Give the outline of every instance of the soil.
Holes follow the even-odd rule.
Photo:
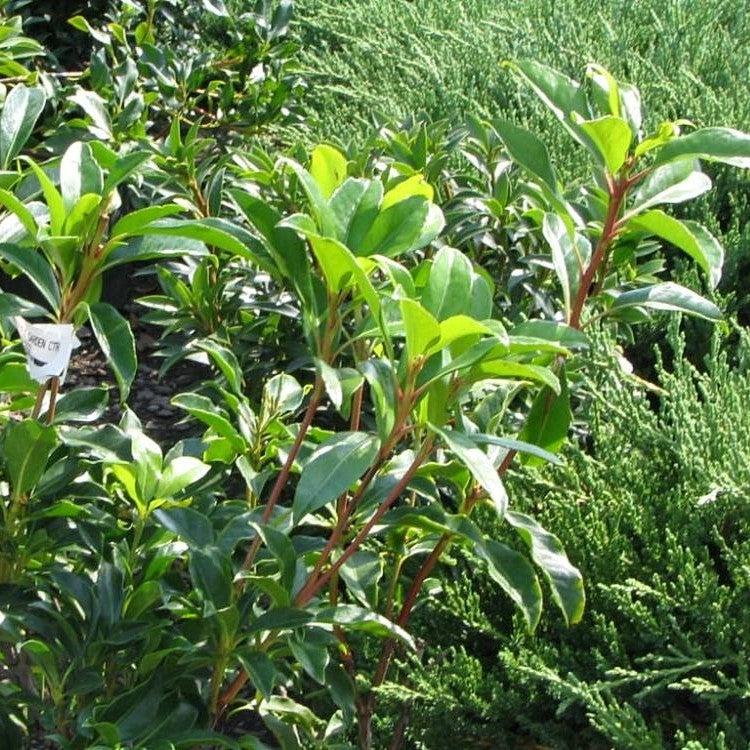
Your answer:
[[[141,421],[145,432],[160,444],[171,445],[178,440],[200,434],[202,428],[193,421],[184,421],[185,412],[171,405],[171,398],[177,394],[191,390],[198,384],[211,377],[210,369],[197,363],[186,361],[176,364],[161,380],[159,376],[160,359],[154,355],[157,349],[157,331],[151,327],[141,323],[138,317],[139,307],[134,304],[127,304],[122,311],[128,318],[135,337],[138,367],[136,376],[131,388],[128,405]],[[73,354],[62,393],[68,392],[77,387],[95,387],[105,385],[109,386],[109,407],[97,423],[117,423],[123,414],[116,383],[96,340],[89,329],[85,327],[76,332],[82,345]]]

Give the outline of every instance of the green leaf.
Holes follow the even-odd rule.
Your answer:
[[[534,562],[541,568],[551,587],[553,598],[563,613],[568,624],[580,622],[585,606],[585,595],[581,572],[571,564],[558,538],[548,532],[534,519],[524,514],[511,511],[506,514],[505,518],[517,531],[529,548]]]
[[[293,170],[306,194],[310,205],[311,212],[323,236],[330,237],[336,237],[341,236],[341,229],[338,224],[336,216],[317,182],[309,172],[296,162],[290,159],[283,158],[279,161]]]
[[[432,187],[421,174],[416,174],[403,180],[385,194],[381,206],[382,211],[402,201],[414,196],[422,196],[432,202],[434,195],[434,191]]]
[[[178,494],[190,485],[198,481],[209,471],[210,467],[198,459],[190,456],[178,456],[166,466],[158,483],[155,492],[156,498],[171,498]]]
[[[723,162],[735,166],[743,168],[750,168],[750,135],[733,129],[722,127],[711,127],[698,130],[686,135],[671,140],[660,148],[656,155],[654,166],[682,159],[700,159]]]
[[[45,470],[49,457],[57,442],[56,434],[53,428],[42,425],[35,420],[28,419],[20,422],[10,423],[5,430],[3,438],[3,454],[11,486],[15,497],[28,494],[35,486]]]
[[[426,310],[434,316],[438,322],[442,321],[451,316],[466,312],[470,309],[472,297],[471,292],[474,273],[471,261],[460,251],[449,247],[445,247],[440,249],[433,259],[427,284],[422,295],[422,304]]]
[[[632,141],[633,135],[628,123],[618,117],[606,116],[598,119],[579,122],[579,126],[589,137],[601,155],[608,172],[613,175],[617,173],[626,161]]]
[[[266,653],[258,651],[253,651],[248,653],[239,652],[237,656],[244,669],[246,670],[253,684],[261,693],[266,699],[270,699],[277,677],[277,671],[273,664],[273,662]]]
[[[391,206],[379,213],[362,240],[361,245],[352,248],[356,255],[373,255],[377,254],[394,257],[419,248],[423,228],[427,222],[430,203],[422,196],[414,196]]]
[[[78,105],[91,120],[94,127],[89,129],[97,138],[112,139],[111,123],[107,111],[105,101],[96,92],[77,87],[76,91],[67,99],[72,102]]]
[[[143,234],[146,227],[155,221],[181,212],[182,208],[175,204],[164,204],[166,205],[151,206],[138,210],[132,212],[122,217],[116,222],[111,231],[111,236],[115,237],[120,236],[127,236],[139,234]]]
[[[502,543],[492,540],[486,540],[482,545],[475,545],[475,552],[487,562],[489,575],[508,595],[521,610],[531,632],[535,629],[541,616],[542,608],[542,591],[533,567],[524,556]]]
[[[480,448],[469,435],[452,430],[443,430],[433,425],[429,425],[430,429],[436,433],[470,472],[474,478],[487,493],[494,503],[499,515],[504,516],[507,510],[508,497],[504,486],[495,468],[485,452]]]
[[[516,62],[505,62],[507,66],[529,84],[536,94],[544,103],[561,121],[575,111],[584,117],[587,113],[587,108],[583,91],[579,83],[571,79],[553,68],[531,60],[520,60]]]
[[[564,221],[556,213],[546,212],[543,219],[543,235],[550,247],[554,269],[562,287],[566,314],[566,318],[570,318],[573,301],[577,295],[583,271],[583,260],[579,255],[573,240]]]
[[[548,387],[541,390],[537,395],[519,437],[522,441],[536,445],[548,452],[553,453],[558,451],[566,439],[572,416],[570,406],[570,396],[564,373],[560,380],[560,391],[557,395],[554,390]],[[537,465],[541,463],[541,459],[535,456],[529,456],[524,458],[524,463],[531,465]]]
[[[165,527],[185,540],[192,547],[200,548],[210,546],[214,540],[213,530],[207,517],[195,510],[185,507],[166,508],[160,508],[155,511],[155,515]]]
[[[179,408],[183,409],[209,427],[218,435],[238,444],[238,450],[244,449],[244,442],[239,433],[229,420],[219,412],[216,406],[209,398],[193,393],[182,393],[173,397],[171,403]]]
[[[522,381],[528,381],[545,385],[555,393],[560,392],[560,383],[556,375],[547,367],[516,362],[512,359],[500,358],[488,358],[482,359],[471,368],[468,378],[471,382],[478,382],[482,380],[499,379],[506,379]]]
[[[375,436],[361,432],[344,432],[338,434],[321,444],[304,467],[294,495],[293,508],[293,515],[295,522],[299,522],[305,515],[314,512],[340,496],[356,482],[372,464],[378,453],[380,442]]]
[[[408,359],[412,361],[423,355],[440,339],[441,331],[437,320],[418,302],[408,299],[401,299],[400,305],[406,341],[406,351]]]
[[[303,389],[295,378],[285,373],[280,373],[267,380],[263,388],[263,398],[262,402],[264,412],[269,415],[285,415],[293,413],[301,406],[304,396]]]
[[[222,554],[220,550],[212,546],[208,546],[204,548],[193,548],[190,553],[189,562],[190,573],[194,586],[204,601],[211,602],[216,610],[224,609],[231,603],[232,595],[232,569],[228,558]]]
[[[314,234],[309,236],[310,243],[314,254],[320,265],[328,285],[333,292],[340,292],[351,284],[355,285],[364,298],[374,316],[378,316],[380,312],[380,300],[372,284],[352,253],[339,241]]]
[[[403,628],[381,615],[353,604],[339,604],[339,605],[321,610],[315,617],[315,621],[321,623],[331,623],[341,625],[347,630],[362,631],[380,637],[396,637],[413,650],[416,648],[414,640]]]
[[[206,338],[198,342],[198,346],[208,354],[235,394],[242,394],[244,380],[242,370],[236,356],[233,351],[219,344],[212,339]]]
[[[481,433],[471,434],[471,439],[478,444],[487,444],[496,445],[504,448],[509,451],[514,451],[524,453],[529,453],[555,465],[561,465],[562,461],[554,454],[547,451],[535,445],[511,438]]]
[[[62,196],[46,172],[41,168],[31,159],[24,159],[29,165],[39,181],[49,213],[50,219],[50,228],[52,236],[58,236],[62,234],[66,214]]]
[[[346,231],[346,239],[344,244],[357,256],[365,255],[361,248],[365,237],[369,231],[378,215],[379,209],[383,199],[383,184],[378,180],[371,180],[362,194],[357,200],[353,215],[350,214],[351,208],[347,208],[347,215],[351,215]],[[331,202],[331,207],[336,209],[336,215],[343,213],[336,204],[336,195]]]
[[[7,169],[11,161],[19,154],[32,132],[39,116],[45,106],[45,96],[43,90],[37,87],[29,88],[22,84],[18,84],[11,91],[5,99],[0,116],[0,161],[3,169]]]
[[[134,338],[128,323],[116,309],[107,303],[99,302],[88,307],[88,317],[95,336],[115,376],[119,387],[121,401],[126,402],[137,368],[137,363]]]
[[[136,172],[147,161],[151,158],[152,154],[150,151],[142,150],[130,152],[124,156],[117,159],[109,169],[108,174],[104,182],[103,190],[103,194],[106,195]]]
[[[630,307],[643,307],[657,310],[682,312],[695,315],[715,322],[722,318],[721,311],[712,303],[691,290],[671,282],[665,282],[620,293],[615,299],[610,308],[611,313]]]
[[[682,250],[695,260],[708,277],[711,288],[715,288],[720,280],[724,258],[724,251],[719,242],[701,225],[692,221],[680,221],[660,210],[655,209],[638,216],[629,221],[626,227],[659,237]]]
[[[16,216],[19,220],[28,234],[31,240],[36,240],[39,232],[38,224],[34,215],[30,209],[12,193],[4,189],[0,189],[0,204],[6,208]]]
[[[81,142],[75,142],[69,146],[63,155],[60,164],[60,187],[65,211],[70,212],[82,196],[86,194],[103,195],[103,173],[93,154],[89,144]]]
[[[624,218],[639,213],[652,206],[665,203],[676,204],[690,200],[710,190],[712,184],[710,178],[697,168],[697,163],[685,160],[664,165],[650,172],[646,178],[641,182],[632,195],[632,206]]]
[[[584,333],[567,325],[548,320],[531,320],[516,325],[509,331],[509,335],[515,337],[526,337],[542,339],[557,343],[571,350],[590,348],[590,342]]]
[[[312,153],[310,169],[310,174],[317,184],[324,198],[328,199],[345,180],[347,173],[347,160],[338,150],[330,146],[322,144],[315,147]]]
[[[43,255],[37,249],[2,243],[0,247],[0,258],[11,263],[24,273],[44,297],[54,311],[59,310],[60,300],[60,292],[57,280],[51,266]]]
[[[537,178],[556,195],[558,191],[557,178],[545,145],[536,135],[505,120],[496,120],[493,124],[513,160]]]
[[[69,422],[90,422],[101,417],[106,409],[108,401],[108,389],[105,385],[101,387],[77,388],[61,396],[57,403],[55,415],[55,424],[63,424]]]

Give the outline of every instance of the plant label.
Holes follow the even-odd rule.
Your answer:
[[[40,383],[44,383],[51,377],[57,376],[64,382],[65,377],[73,349],[78,347],[80,343],[75,335],[71,324],[32,324],[17,315],[14,322],[24,347],[27,359],[27,366],[29,373],[33,379]]]

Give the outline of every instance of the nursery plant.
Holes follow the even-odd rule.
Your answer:
[[[162,130],[151,131],[151,114],[120,121],[128,96],[113,103],[109,90],[120,79],[98,78],[111,109],[108,134],[90,93],[66,92],[86,116],[61,149],[35,129],[47,100],[41,89],[20,83],[11,90],[0,117],[0,156],[4,167],[0,254],[8,271],[25,275],[40,296],[35,301],[2,294],[3,333],[10,339],[10,317],[44,318],[75,329],[88,322],[112,366],[125,403],[135,370],[133,338],[121,313],[100,300],[102,275],[126,263],[174,263],[155,267],[165,293],[145,299],[153,321],[186,338],[165,340],[166,364],[200,351],[216,377],[174,398],[174,404],[202,425],[204,435],[164,447],[156,444],[126,407],[118,424],[99,424],[105,389],[67,393],[57,402],[58,380],[42,385],[31,407],[17,347],[9,346],[0,363],[0,386],[12,407],[5,410],[2,436],[4,529],[0,547],[2,661],[14,680],[0,695],[0,721],[7,745],[18,746],[38,728],[61,747],[265,747],[372,747],[376,700],[399,654],[421,651],[407,627],[421,593],[447,549],[457,547],[510,598],[529,632],[540,623],[544,589],[571,626],[584,615],[583,580],[556,537],[531,516],[514,509],[502,479],[517,453],[525,463],[557,462],[571,424],[587,329],[612,322],[615,337],[659,312],[676,310],[718,321],[720,309],[697,292],[662,279],[664,244],[688,253],[713,289],[721,273],[723,250],[706,229],[656,208],[696,197],[711,188],[699,160],[750,165],[750,136],[724,128],[693,129],[680,120],[643,134],[639,93],[592,64],[581,84],[535,62],[517,61],[510,69],[537,93],[581,148],[581,177],[568,188],[560,181],[540,138],[507,121],[473,124],[469,138],[420,127],[413,136],[386,132],[381,159],[366,153],[349,158],[331,144],[318,145],[307,158],[265,154],[238,139],[252,114],[238,110],[224,123],[193,117],[200,106],[215,114],[247,84],[243,60],[239,70],[197,92],[176,119],[147,102]],[[470,224],[471,200],[478,202],[482,233],[501,228],[510,263],[534,255],[524,289],[538,289],[546,304],[511,299],[482,265]],[[150,55],[153,12],[126,33],[110,22],[100,63],[124,65],[136,46]],[[237,55],[249,30],[270,41],[285,34],[288,4],[257,6],[273,23],[231,27]],[[485,174],[470,186],[489,195],[454,194],[453,163],[469,155]],[[473,519],[478,506],[497,514],[499,535],[490,535]],[[253,346],[279,341],[264,367],[252,367]],[[298,318],[286,328],[277,323],[283,306]],[[218,19],[228,16],[221,1],[205,2]],[[226,123],[234,129],[229,150],[218,134]],[[232,297],[247,293],[250,318]],[[146,77],[130,83],[132,92],[150,89]],[[38,420],[49,385],[47,425]],[[387,741],[396,749],[403,738],[403,725]],[[446,226],[448,207],[462,209]]]

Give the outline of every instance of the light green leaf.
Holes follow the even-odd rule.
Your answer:
[[[593,120],[579,122],[579,126],[589,137],[598,150],[609,173],[613,175],[617,173],[626,161],[633,138],[633,134],[627,122],[620,118],[609,115]]]
[[[347,160],[338,150],[324,143],[315,147],[312,153],[310,169],[310,174],[317,184],[324,198],[328,199],[345,180],[347,173]]]
[[[309,240],[314,254],[320,265],[327,282],[332,291],[339,292],[351,284],[355,285],[366,301],[373,315],[377,319],[380,312],[380,301],[378,295],[369,279],[353,254],[343,244],[336,240],[322,237],[318,235],[310,235]]]
[[[724,255],[723,246],[701,225],[692,221],[680,221],[660,210],[655,209],[635,217],[627,223],[628,228],[654,235],[681,249],[693,258],[709,278],[711,287],[715,289],[721,277]]]
[[[305,465],[296,489],[293,504],[293,514],[295,522],[299,522],[306,514],[314,512],[340,496],[356,482],[372,464],[379,450],[380,442],[375,436],[360,432],[344,432],[336,435],[319,446]]]
[[[163,471],[155,492],[155,498],[171,498],[178,494],[187,487],[201,479],[209,471],[210,467],[198,459],[190,456],[178,456],[167,465]]]
[[[406,350],[408,359],[412,361],[423,355],[440,339],[441,331],[437,320],[418,302],[408,299],[401,299],[400,305],[406,340]]]

